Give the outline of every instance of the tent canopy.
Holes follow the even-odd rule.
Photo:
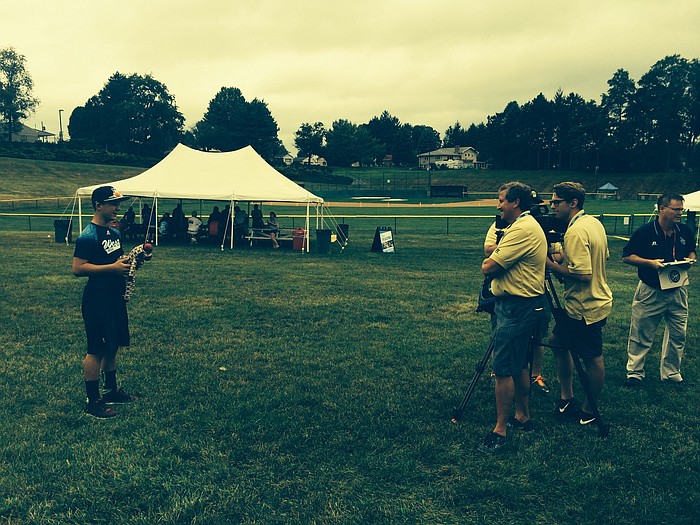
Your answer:
[[[609,192],[613,192],[618,190],[619,188],[613,185],[613,184],[609,182],[604,185],[598,188],[598,191]]]
[[[156,165],[136,176],[106,184],[116,187],[119,192],[126,196],[160,198],[174,198],[231,201],[259,201],[309,203],[323,203],[323,199],[311,193],[287,178],[271,166],[249,146],[230,152],[204,152],[190,148],[182,144],[178,144],[175,149]],[[77,189],[77,196],[90,196],[94,189],[104,184],[91,185]]]
[[[684,205],[685,209],[689,211],[693,211],[697,212],[700,211],[700,189],[698,191],[691,193],[683,195],[684,199]]]

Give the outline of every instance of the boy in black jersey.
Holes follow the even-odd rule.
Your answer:
[[[81,233],[76,241],[72,267],[73,274],[77,277],[89,277],[82,298],[82,312],[87,338],[87,352],[83,364],[87,401],[85,413],[101,419],[114,417],[118,413],[107,404],[132,402],[135,398],[116,387],[117,349],[130,343],[126,302],[123,297],[130,265],[120,258],[124,255],[119,231],[108,225],[117,218],[120,202],[127,199],[110,186],[102,186],[92,192],[92,203],[95,211],[91,222]],[[104,395],[100,393],[100,372],[104,379]]]

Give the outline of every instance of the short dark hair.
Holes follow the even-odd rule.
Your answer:
[[[533,204],[533,195],[534,193],[530,186],[517,181],[512,181],[501,185],[499,189],[499,193],[502,191],[506,191],[505,197],[510,203],[517,199],[520,200],[519,208],[523,211],[529,210]]]
[[[584,186],[580,183],[567,181],[559,183],[553,186],[553,193],[565,201],[569,202],[574,199],[578,199],[578,208],[583,209],[586,195]]]
[[[674,193],[665,193],[660,196],[657,201],[657,208],[660,208],[661,206],[668,207],[672,200],[676,200],[684,202],[684,198],[682,195]]]

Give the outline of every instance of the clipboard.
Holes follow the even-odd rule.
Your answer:
[[[664,263],[663,267],[658,270],[660,286],[662,290],[667,290],[687,285],[689,281],[687,270],[696,260],[690,260],[675,261]]]

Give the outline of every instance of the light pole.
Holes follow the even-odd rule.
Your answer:
[[[61,143],[63,142],[63,138],[62,119],[62,112],[64,111],[63,109],[59,109],[59,143]]]

